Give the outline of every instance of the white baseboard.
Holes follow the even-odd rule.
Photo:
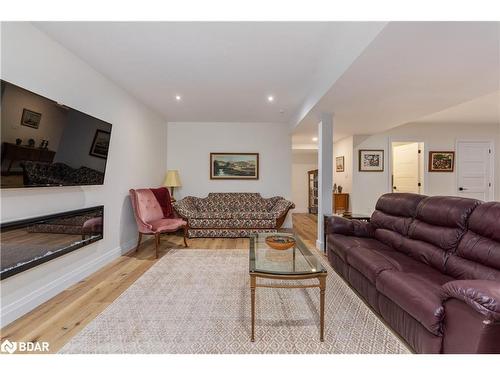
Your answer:
[[[316,241],[316,245],[317,249],[322,250],[324,250],[323,245],[323,241],[317,240]]]
[[[0,327],[3,327],[29,312],[35,308],[58,294],[96,271],[109,263],[118,257],[127,252],[136,244],[135,240],[106,252],[102,255],[87,263],[82,265],[76,269],[67,273],[55,280],[37,289],[17,300],[1,308]]]

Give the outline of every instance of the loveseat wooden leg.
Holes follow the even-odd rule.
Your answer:
[[[141,244],[142,238],[142,234],[143,233],[139,232],[137,245],[135,251],[136,252],[138,252],[140,244]]]
[[[156,233],[155,236],[155,258],[158,259],[159,251],[160,236],[159,233]]]
[[[188,247],[187,241],[188,227],[189,226],[185,225],[183,231],[184,235],[183,238],[185,247]]]

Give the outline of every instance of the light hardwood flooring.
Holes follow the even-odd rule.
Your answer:
[[[144,241],[138,252],[132,251],[120,257],[98,271],[74,285],[7,326],[0,331],[1,340],[8,339],[12,341],[49,342],[50,346],[50,352],[55,353],[108,306],[157,261],[154,257],[154,244],[152,240]],[[188,239],[189,248],[198,249],[219,249],[223,250],[248,248],[249,243],[248,239],[241,238],[235,239],[204,239]],[[293,214],[293,225],[295,230],[308,246],[314,247],[316,236],[316,216],[307,214]],[[182,236],[172,235],[164,235],[161,241],[160,257],[167,253],[169,248],[183,248],[183,241]]]

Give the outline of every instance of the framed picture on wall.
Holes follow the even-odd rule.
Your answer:
[[[384,172],[384,150],[359,150],[359,172]]]
[[[454,172],[454,163],[455,151],[429,151],[429,172]]]
[[[340,157],[336,157],[336,172],[344,172],[344,156],[338,156]]]
[[[103,130],[96,130],[96,132],[90,150],[89,155],[105,159],[107,158],[111,133]]]
[[[230,180],[255,180],[259,179],[259,153],[210,153],[210,179]]]
[[[21,119],[21,125],[26,126],[33,128],[38,129],[41,119],[42,114],[34,111],[29,110],[25,108],[24,107]]]

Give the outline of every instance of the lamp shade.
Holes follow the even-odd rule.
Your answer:
[[[168,170],[166,174],[165,179],[163,185],[167,187],[180,187],[181,183],[178,170]]]

